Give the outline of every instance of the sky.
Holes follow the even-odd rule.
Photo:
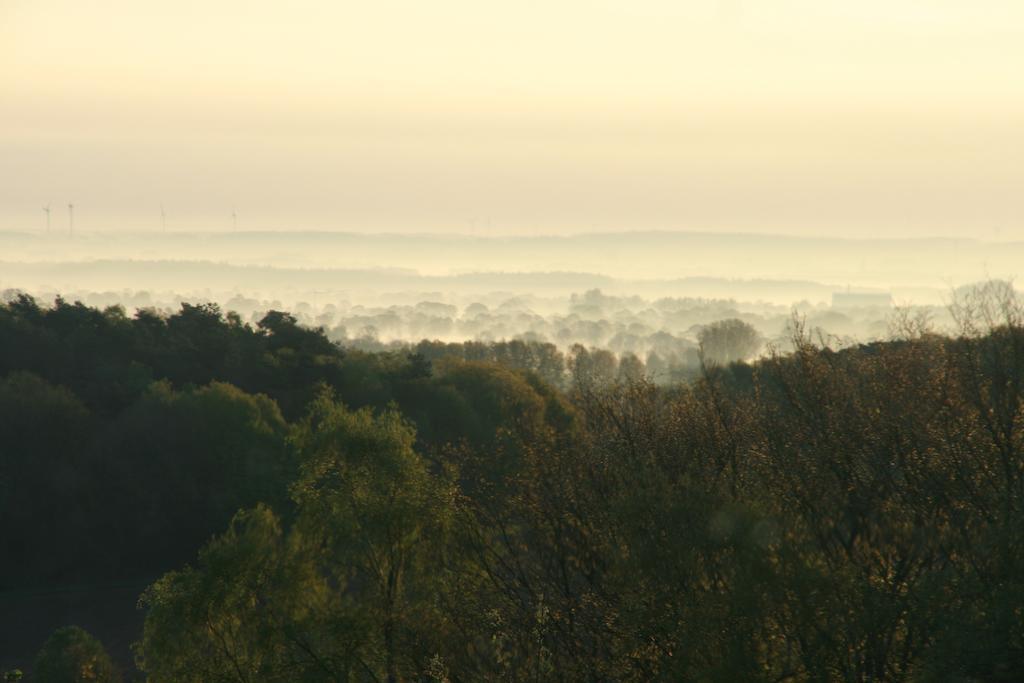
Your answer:
[[[1024,240],[1024,3],[1014,0],[384,0],[359,2],[299,0],[0,0],[0,230],[45,231],[44,205],[52,205],[53,230],[67,227],[67,203],[74,202],[76,229],[88,231],[277,229],[535,234],[620,230],[703,230],[869,237],[972,236]]]

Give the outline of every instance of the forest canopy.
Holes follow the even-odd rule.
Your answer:
[[[731,322],[708,330],[706,345],[722,334],[732,347],[681,383],[655,385],[639,360],[580,345],[566,353],[543,343],[423,343],[401,351],[370,352],[342,348],[283,310],[250,324],[212,305],[186,305],[173,315],[93,308],[59,299],[50,307],[23,296],[0,307],[0,588],[4,593],[141,578],[146,582],[134,655],[107,654],[97,639],[80,629],[57,631],[40,651],[4,653],[4,665],[45,671],[87,666],[97,680],[205,681],[736,680],[766,681],[1019,680],[1024,671],[1024,322],[1013,290],[992,286],[956,300],[951,314],[962,324],[956,336],[936,335],[923,321],[903,320],[902,333],[891,341],[829,349],[795,324],[791,349],[743,363],[759,340]]]

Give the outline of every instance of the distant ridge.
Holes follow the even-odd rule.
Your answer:
[[[93,239],[138,237],[146,240],[206,239],[222,239],[226,241],[240,241],[272,237],[287,241],[316,238],[332,238],[374,241],[400,238],[404,240],[477,242],[561,242],[601,240],[692,240],[730,242],[737,239],[774,242],[785,241],[821,244],[836,243],[881,244],[920,244],[925,243],[948,244],[1009,245],[1024,245],[1024,240],[993,240],[974,237],[956,237],[938,236],[902,237],[818,236],[779,232],[775,233],[740,231],[685,230],[585,231],[562,234],[518,235],[507,233],[484,235],[460,232],[376,231],[309,229],[249,229],[234,231],[208,231],[196,230],[161,232],[149,230],[131,230],[76,232],[74,239]],[[53,242],[63,241],[68,236],[61,234],[45,234],[35,230],[0,230],[0,240],[10,237],[47,240]]]
[[[689,278],[714,278],[721,281],[813,283],[842,290],[847,287],[881,289],[894,292],[910,291],[934,301],[956,286],[991,278],[1014,279],[1024,268],[1024,242],[1000,242],[942,237],[889,239],[682,231],[599,232],[546,236],[492,236],[428,233],[368,233],[305,230],[293,231],[91,233],[68,236],[0,232],[0,281],[11,282],[14,263],[129,262],[209,262],[232,266],[377,273],[384,268],[393,273],[393,283],[412,272],[421,277],[473,276],[464,281],[477,287],[482,273],[505,274],[506,281],[526,272],[538,285],[551,286],[552,275],[542,284],[537,273],[583,273],[592,286],[560,276],[566,288],[613,286],[600,278],[610,278],[617,283],[681,282]],[[810,288],[806,296],[831,297]],[[523,286],[521,277],[508,286]],[[211,276],[223,282],[224,273]]]
[[[759,299],[786,301],[812,298],[824,301],[833,292],[833,286],[813,281],[723,278],[705,276],[662,279],[625,280],[594,273],[563,271],[524,272],[472,272],[441,276],[416,273],[412,270],[395,268],[334,269],[313,267],[295,268],[232,265],[210,261],[147,260],[96,260],[73,262],[0,262],[0,288],[18,288],[59,291],[84,290],[172,290],[182,292],[201,290],[239,291],[300,290],[392,292],[402,290],[442,291],[473,293],[502,291],[560,296],[595,289],[618,293],[663,296]]]

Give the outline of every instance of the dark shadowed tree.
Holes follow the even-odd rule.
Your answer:
[[[112,661],[100,642],[84,630],[75,625],[61,628],[54,632],[37,655],[32,680],[41,683],[119,683],[121,678]]]

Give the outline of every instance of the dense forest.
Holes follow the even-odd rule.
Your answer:
[[[32,589],[145,579],[134,658],[110,657],[95,635],[61,622],[31,651],[2,653],[4,665],[39,681],[142,680],[157,682],[670,680],[703,681],[1014,681],[1024,679],[1024,310],[1011,289],[997,283],[968,292],[951,305],[958,334],[936,335],[923,320],[904,319],[892,341],[832,349],[794,320],[790,345],[748,364],[740,361],[749,332],[740,321],[724,321],[703,333],[695,373],[656,385],[640,358],[576,345],[567,353],[543,342],[439,343],[380,352],[343,348],[286,312],[270,311],[254,324],[214,305],[184,305],[172,315],[18,297],[0,308],[0,597]]]
[[[222,310],[235,312],[242,323],[257,325],[269,311],[287,311],[303,327],[322,327],[328,339],[345,347],[368,351],[402,351],[424,340],[449,343],[515,341],[549,343],[566,352],[576,344],[636,356],[650,367],[649,377],[657,383],[673,383],[697,369],[699,334],[707,326],[724,319],[739,319],[756,329],[764,344],[789,345],[788,327],[794,310],[798,311],[808,327],[843,341],[886,339],[892,310],[891,297],[883,292],[876,301],[851,305],[838,301],[827,303],[820,295],[814,302],[797,298],[785,305],[756,300],[696,297],[691,286],[680,285],[672,296],[646,297],[635,294],[617,294],[597,288],[542,296],[518,289],[491,292],[413,291],[371,293],[333,288],[306,290],[273,288],[266,281],[262,293],[242,294],[237,290],[180,292],[131,289],[109,290],[74,290],[67,298],[100,309],[121,305],[129,316],[147,308],[169,317],[186,303],[192,306],[216,303]],[[953,325],[944,306],[915,304],[912,310],[931,316],[937,327],[948,328]],[[27,291],[38,300],[51,301],[57,296],[49,287]],[[13,301],[24,289],[0,288],[0,301]],[[769,282],[747,283],[748,287],[770,291]],[[832,291],[840,300],[845,293]],[[146,263],[135,266],[145,271]]]

